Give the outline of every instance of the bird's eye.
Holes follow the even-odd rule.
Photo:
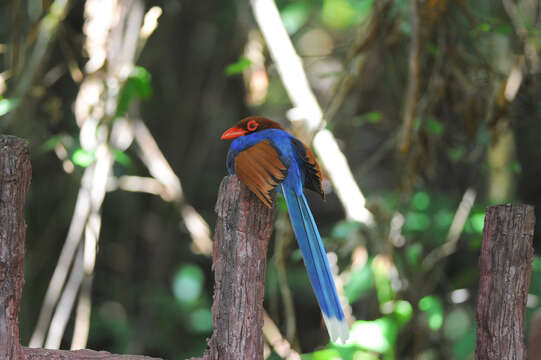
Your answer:
[[[259,124],[254,120],[249,120],[247,124],[247,129],[250,131],[255,131],[257,128]]]

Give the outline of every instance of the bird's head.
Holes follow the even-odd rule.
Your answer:
[[[283,128],[276,122],[263,117],[255,116],[251,116],[245,118],[241,120],[233,127],[224,132],[220,139],[234,139],[238,137],[250,134],[261,130],[268,129],[279,129],[283,130]]]

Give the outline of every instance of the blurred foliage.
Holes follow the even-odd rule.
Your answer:
[[[284,24],[303,60],[309,80],[323,108],[335,98],[337,80],[350,73],[356,76],[335,118],[325,126],[334,132],[376,219],[374,228],[344,219],[344,212],[332,189],[328,189],[326,203],[312,197],[310,201],[328,251],[337,254],[344,297],[351,309],[351,341],[345,345],[329,343],[298,248],[292,245],[286,254],[287,280],[295,306],[297,337],[292,343],[305,359],[424,359],[471,360],[475,345],[475,297],[478,278],[478,260],[486,206],[494,203],[489,190],[498,172],[512,184],[500,195],[509,201],[541,205],[539,186],[541,147],[541,37],[539,11],[528,11],[526,0],[509,2],[432,0],[419,2],[421,29],[419,88],[411,148],[405,155],[395,151],[403,125],[404,100],[408,91],[410,43],[414,34],[410,0],[390,0],[390,9],[379,21],[372,43],[349,53],[378,3],[373,0],[276,0]],[[257,31],[248,3],[235,1],[144,0],[145,10],[158,4],[164,11],[157,29],[143,49],[140,60],[120,89],[109,126],[133,112],[145,121],[181,181],[186,199],[213,227],[216,192],[224,171],[228,143],[219,141],[219,135],[239,119],[250,114],[260,114],[288,124],[285,115],[292,106],[261,38],[247,35]],[[24,297],[21,315],[21,334],[24,344],[29,338],[66,233],[83,171],[96,160],[94,152],[83,149],[73,111],[86,58],[83,29],[85,1],[74,2],[66,18],[51,21],[55,2],[24,0],[0,4],[0,131],[29,139],[32,149],[33,176],[26,212],[28,226]],[[174,206],[152,195],[113,191],[106,196],[93,291],[93,304],[89,347],[120,353],[142,353],[176,360],[201,355],[212,332],[212,259],[192,252],[191,239]],[[427,259],[449,241],[449,230],[464,192],[469,187],[478,193],[453,251],[429,266]],[[278,273],[274,263],[269,260],[264,306],[284,334],[286,329]],[[149,176],[139,158],[137,145],[115,150],[114,175]],[[541,305],[541,258],[535,255],[527,313],[527,325]],[[31,50],[40,43],[35,33],[41,23],[59,27],[58,35],[42,59],[31,59]],[[519,87],[513,98],[505,96],[514,70],[520,73]],[[38,74],[27,92],[17,91],[34,71]],[[261,91],[260,105],[246,103],[247,94]],[[514,141],[501,149],[500,138],[511,133]],[[279,213],[288,211],[282,196],[276,202]],[[69,346],[71,323],[63,344]],[[281,358],[273,351],[269,359]]]
[[[130,104],[137,99],[148,99],[152,95],[151,76],[149,72],[142,66],[135,66],[125,82],[118,98],[118,102],[116,116],[124,116]]]
[[[229,76],[237,74],[240,74],[245,70],[250,67],[251,63],[251,61],[242,55],[241,58],[236,62],[228,65],[225,69],[225,74]]]
[[[0,96],[0,116],[6,115],[7,113],[11,111],[17,106],[19,100],[13,99],[4,98]]]

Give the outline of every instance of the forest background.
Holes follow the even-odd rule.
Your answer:
[[[298,0],[275,0],[281,21],[272,23],[274,1],[151,0],[13,0],[0,3],[0,132],[26,138],[31,144],[33,175],[26,208],[27,232],[24,291],[21,313],[21,338],[24,345],[69,348],[88,348],[177,359],[201,355],[212,332],[211,310],[213,283],[210,254],[215,202],[229,144],[219,139],[222,132],[247,115],[262,115],[280,122],[307,143],[312,143],[324,169],[326,202],[310,195],[311,206],[336,272],[338,285],[352,329],[352,344],[342,347],[330,345],[281,199],[277,200],[275,237],[269,249],[265,297],[266,333],[286,338],[292,349],[287,355],[268,340],[265,356],[273,360],[303,354],[303,359],[470,359],[475,347],[475,311],[479,253],[486,205],[510,202],[541,203],[541,2],[534,0]],[[527,313],[528,331],[541,305],[541,257],[535,256]],[[308,83],[303,83],[303,70],[288,75],[283,69],[294,69],[295,59],[301,59]],[[278,36],[288,34],[295,48],[271,46],[286,43]],[[337,173],[335,165],[349,165]]]

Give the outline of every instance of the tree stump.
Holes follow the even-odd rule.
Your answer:
[[[209,341],[209,346],[202,359],[211,360],[263,359],[263,349],[264,343],[262,330],[263,322],[263,302],[266,266],[266,253],[273,226],[273,210],[268,208],[234,176],[228,176],[221,182],[216,208],[218,219],[215,230],[213,250],[213,269],[215,273],[214,299],[212,308],[214,333]]]
[[[481,252],[479,260],[480,276],[480,281],[477,308],[477,344],[475,354],[475,360],[519,360],[527,358],[525,342],[525,313],[531,274],[531,264],[533,257],[533,251],[532,242],[535,224],[534,207],[527,205],[513,205],[508,204],[489,207],[486,214]]]

